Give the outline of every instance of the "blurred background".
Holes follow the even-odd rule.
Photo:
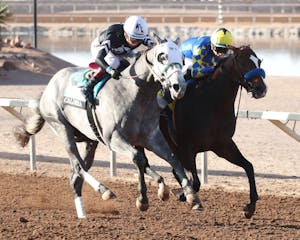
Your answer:
[[[114,23],[123,22],[129,15],[140,15],[147,21],[151,32],[156,32],[162,37],[175,38],[180,37],[181,42],[192,36],[210,35],[217,27],[226,27],[232,31],[237,46],[249,43],[263,61],[262,66],[266,71],[268,75],[279,76],[300,76],[300,0],[274,0],[270,1],[248,0],[238,0],[234,1],[222,0],[167,0],[163,1],[155,0],[121,0],[115,1],[109,0],[91,1],[73,0],[8,0],[3,2],[7,5],[11,15],[0,30],[1,38],[13,38],[18,35],[22,40],[32,43],[31,45],[48,52],[56,56],[80,66],[87,66],[91,60],[90,49],[90,43],[101,30]]]

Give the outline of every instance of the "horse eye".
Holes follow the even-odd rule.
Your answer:
[[[160,53],[157,58],[159,62],[163,64],[167,64],[168,62],[168,55],[164,53]]]

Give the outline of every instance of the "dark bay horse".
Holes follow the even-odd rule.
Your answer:
[[[132,159],[138,170],[138,189],[140,194],[136,202],[137,208],[143,211],[148,209],[147,189],[143,173],[150,175],[159,186],[158,195],[160,199],[164,200],[168,198],[169,192],[162,177],[151,169],[144,151],[145,147],[169,163],[176,172],[188,202],[195,208],[200,202],[177,157],[172,151],[163,136],[159,128],[159,116],[160,112],[156,100],[156,94],[160,86],[169,90],[174,99],[180,99],[184,94],[187,85],[182,74],[183,57],[176,43],[172,41],[159,39],[157,45],[142,54],[135,62],[122,72],[122,76],[119,80],[109,79],[97,97],[97,104],[94,113],[97,117],[101,141],[112,150],[118,153],[124,154]],[[40,131],[46,121],[63,142],[70,159],[72,171],[71,182],[77,214],[80,219],[86,217],[82,196],[82,185],[84,180],[102,194],[102,198],[106,200],[114,197],[113,193],[89,174],[88,171],[93,164],[95,151],[99,140],[91,128],[87,117],[86,110],[77,106],[70,105],[69,102],[79,102],[83,97],[78,87],[73,85],[77,76],[87,69],[75,67],[63,69],[54,75],[47,86],[40,99],[39,104],[34,113],[15,133],[18,140],[22,146],[26,145],[30,136]],[[78,99],[65,102],[67,92],[78,92]],[[77,144],[81,142],[85,143],[85,149],[79,149]]]
[[[174,111],[176,132],[177,132],[177,147],[170,142],[171,146],[176,149],[178,155],[185,169],[192,173],[193,187],[197,193],[200,188],[200,181],[197,175],[196,164],[195,160],[197,153],[211,150],[219,156],[244,169],[248,177],[250,188],[250,202],[244,209],[246,218],[250,218],[253,214],[258,196],[255,182],[253,166],[241,153],[232,138],[234,134],[236,125],[236,120],[234,104],[239,87],[240,85],[249,92],[257,99],[266,96],[267,88],[264,82],[265,72],[260,66],[261,61],[250,47],[245,46],[238,48],[232,47],[233,54],[222,60],[215,70],[210,79],[200,87],[188,87],[184,97],[176,102],[176,106]],[[178,178],[173,170],[174,176]]]

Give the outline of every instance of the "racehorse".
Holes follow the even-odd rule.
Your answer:
[[[119,80],[113,79],[108,80],[97,96],[94,114],[96,116],[100,140],[90,126],[85,109],[68,104],[78,100],[65,101],[67,89],[71,86],[76,74],[83,72],[86,68],[74,67],[62,69],[53,76],[42,95],[34,114],[26,120],[26,124],[14,131],[17,139],[22,146],[26,145],[30,136],[40,131],[46,121],[54,131],[63,141],[70,160],[72,171],[71,182],[77,214],[80,219],[86,217],[82,196],[82,185],[84,180],[96,190],[100,191],[104,200],[116,197],[114,193],[94,178],[88,172],[93,163],[95,151],[99,141],[103,143],[115,152],[127,155],[132,159],[138,170],[138,189],[140,194],[136,201],[137,208],[143,211],[148,209],[147,189],[143,173],[150,175],[159,186],[158,194],[160,199],[164,200],[168,199],[169,190],[161,176],[151,169],[144,151],[145,147],[169,163],[178,175],[188,202],[195,208],[200,201],[185,173],[183,168],[178,159],[173,153],[163,136],[159,128],[159,118],[160,112],[156,100],[156,93],[160,87],[168,89],[171,93],[173,99],[180,99],[184,94],[187,85],[182,74],[183,57],[176,43],[170,40],[158,39],[156,44],[153,48],[146,50],[130,65],[122,72],[122,76]],[[85,143],[85,150],[78,149],[77,142]],[[78,89],[79,96],[83,97]]]
[[[236,119],[234,105],[239,86],[243,87],[247,92],[252,93],[252,96],[257,99],[264,97],[267,91],[267,87],[264,82],[265,74],[264,70],[260,67],[261,61],[249,46],[243,46],[239,48],[231,47],[233,53],[224,59],[216,66],[213,75],[205,82],[201,82],[194,87],[188,86],[185,96],[181,99],[177,100],[174,112],[174,122],[177,136],[176,143],[168,141],[176,152],[185,169],[192,174],[193,189],[198,192],[201,184],[197,174],[195,158],[198,152],[212,151],[221,157],[238,166],[242,167],[246,172],[249,181],[250,189],[250,203],[245,206],[244,211],[246,217],[249,218],[254,214],[256,203],[258,196],[255,182],[253,166],[241,153],[232,138],[234,134],[236,125]],[[173,170],[174,176],[178,179],[177,173]],[[184,201],[184,196],[180,198]]]

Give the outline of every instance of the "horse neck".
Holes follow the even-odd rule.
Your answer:
[[[230,56],[220,67],[221,71],[220,75],[218,77],[220,90],[221,94],[220,97],[224,103],[230,104],[234,104],[238,90],[239,86],[238,82],[239,74],[236,69],[235,67],[234,56]]]
[[[142,54],[130,68],[130,73],[133,78],[138,81],[145,81],[147,82],[153,80],[149,77],[151,77],[150,68],[151,67],[147,61],[148,56],[149,54],[147,53],[151,51],[152,50],[147,50],[142,52]]]
[[[154,78],[152,73],[151,72],[150,68],[152,67],[153,57],[154,52],[152,47],[152,49],[145,51],[130,68],[129,72],[135,82],[135,83],[138,87],[137,93],[137,97],[144,102],[149,102],[156,99],[155,98],[156,94],[159,88],[159,84],[156,82],[154,82]]]

